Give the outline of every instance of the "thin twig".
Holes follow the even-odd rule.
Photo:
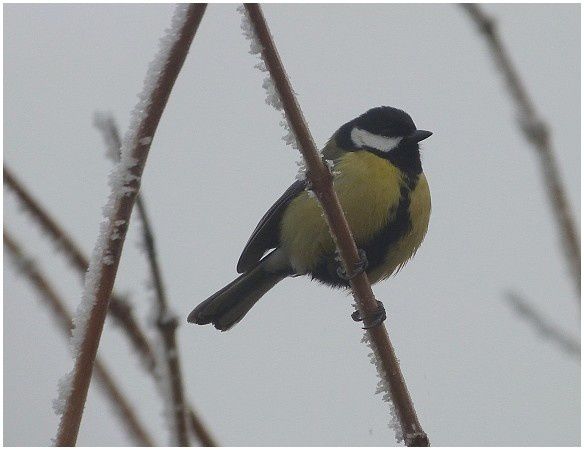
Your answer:
[[[191,432],[195,435],[200,442],[201,446],[206,447],[216,447],[218,446],[215,440],[211,435],[208,430],[205,424],[203,424],[200,418],[194,411],[191,406],[188,410],[188,423],[189,423]]]
[[[178,318],[169,309],[156,249],[154,236],[142,194],[138,193],[136,200],[137,211],[142,223],[142,232],[144,245],[156,294],[156,302],[155,306],[156,316],[155,321],[164,353],[164,363],[167,367],[165,373],[169,379],[161,379],[166,377],[161,376],[160,383],[169,383],[170,389],[161,386],[164,396],[168,397],[167,391],[170,391],[170,399],[165,398],[167,414],[174,417],[172,430],[176,444],[180,446],[189,446],[188,440],[183,380],[180,367],[179,355],[176,343],[176,329],[178,325]],[[122,144],[118,128],[113,117],[108,114],[100,114],[95,117],[94,124],[101,132],[110,157],[115,161],[119,161],[120,157],[119,151]]]
[[[486,41],[497,66],[503,75],[509,92],[515,103],[519,118],[519,125],[525,137],[531,144],[539,157],[542,172],[553,214],[557,221],[558,230],[568,265],[577,290],[577,302],[581,302],[580,296],[581,276],[580,268],[581,262],[581,253],[578,233],[561,178],[554,149],[551,142],[549,127],[539,115],[510,57],[496,28],[495,20],[487,15],[478,4],[460,4],[473,20]]]
[[[262,54],[280,97],[289,123],[299,143],[301,152],[308,168],[308,177],[314,191],[322,207],[333,238],[346,268],[352,268],[358,266],[359,258],[357,248],[333,187],[331,174],[319,156],[278,54],[261,10],[259,4],[244,4],[256,35],[262,45]],[[429,441],[419,422],[385,326],[381,324],[367,331],[372,347],[379,362],[380,375],[388,385],[398,416],[406,445],[411,446],[429,446]],[[363,272],[351,280],[352,292],[363,317],[369,317],[375,312],[378,306],[366,274]]]
[[[63,251],[79,274],[82,279],[88,268],[88,258],[81,252],[80,248],[40,203],[32,195],[5,165],[4,167],[4,182],[16,195],[18,199],[44,231],[48,233]],[[124,332],[125,336],[129,339],[144,365],[148,373],[159,383],[159,373],[156,369],[156,362],[151,343],[135,318],[130,305],[119,296],[112,295],[109,312]],[[194,413],[193,407],[189,405],[189,415],[193,416],[199,425],[194,428],[196,437],[203,446],[217,446],[216,442],[210,436],[198,415]]]
[[[63,334],[68,338],[73,324],[71,315],[55,290],[30,258],[24,254],[22,248],[5,229],[3,233],[5,247],[13,259],[17,268],[31,283],[36,289],[40,296],[49,306]],[[95,374],[98,381],[102,385],[107,396],[125,425],[130,436],[138,446],[154,446],[152,438],[140,422],[132,407],[120,389],[107,368],[97,357],[95,363]]]
[[[523,298],[514,292],[508,292],[505,297],[514,309],[517,314],[530,324],[546,339],[560,347],[563,351],[570,355],[579,358],[581,353],[581,346],[577,339],[572,338],[566,333],[550,323]]]
[[[179,356],[176,341],[176,329],[178,325],[178,318],[169,309],[154,242],[154,238],[144,203],[141,197],[137,199],[137,207],[142,223],[143,236],[155,289],[157,302],[157,311],[156,324],[164,350],[164,356],[167,367],[170,386],[171,404],[172,411],[168,411],[174,415],[175,437],[178,446],[189,446],[188,440],[183,381]]]
[[[102,112],[95,112],[94,117],[93,124],[100,132],[106,147],[106,154],[109,159],[115,162],[120,161],[122,142],[120,132],[112,113]],[[141,196],[139,192],[138,197]]]
[[[3,172],[4,176],[4,182],[16,195],[21,204],[29,211],[33,218],[50,236],[68,258],[82,279],[87,271],[89,264],[88,258],[82,252],[79,247],[65,231],[14,175],[4,164]],[[146,336],[142,331],[133,313],[130,304],[118,295],[112,294],[109,306],[109,312],[118,325],[125,331],[130,341],[148,370],[153,372],[155,364],[154,354]]]
[[[135,111],[134,123],[130,128],[125,144],[126,148],[122,153],[122,161],[118,164],[117,177],[112,179],[112,193],[110,199],[110,210],[106,212],[102,231],[97,241],[86,279],[83,303],[89,310],[87,316],[81,316],[76,337],[74,330],[74,341],[78,339],[78,350],[71,378],[71,387],[57,433],[56,444],[60,446],[70,446],[75,445],[90,382],[93,364],[98,348],[103,326],[121,255],[129,222],[152,140],[176,79],[184,62],[191,43],[206,7],[205,3],[186,6],[177,6],[174,18],[177,28],[168,32],[157,62],[162,64],[150,73],[151,77],[145,85],[140,104]]]

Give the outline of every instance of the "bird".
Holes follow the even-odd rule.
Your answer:
[[[241,320],[264,294],[285,278],[304,275],[335,288],[349,288],[351,278],[361,271],[365,271],[372,285],[398,272],[415,255],[427,232],[431,209],[429,185],[422,169],[419,143],[432,135],[430,131],[418,129],[409,114],[395,107],[381,106],[369,110],[341,126],[331,137],[321,151],[321,156],[331,168],[333,188],[336,193],[359,251],[361,262],[351,273],[345,273],[320,206],[307,178],[298,179],[281,195],[260,220],[244,248],[236,267],[241,275],[198,305],[187,317],[187,322],[202,325],[211,324],[220,331],[228,330]],[[386,318],[383,305],[379,302],[378,316],[370,319],[373,327]],[[352,316],[354,320],[365,320],[357,310]]]

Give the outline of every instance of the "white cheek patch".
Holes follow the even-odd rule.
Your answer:
[[[374,134],[365,130],[354,127],[351,132],[351,139],[357,147],[361,147],[366,146],[384,152],[389,152],[398,146],[402,139],[402,137],[387,137]]]

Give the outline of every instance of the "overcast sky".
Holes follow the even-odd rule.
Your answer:
[[[389,314],[386,322],[421,421],[433,445],[577,445],[580,441],[580,363],[540,335],[506,304],[504,293],[511,289],[522,295],[553,324],[579,340],[579,311],[540,175],[539,161],[516,127],[516,113],[479,35],[461,8],[451,5],[287,5],[265,5],[265,14],[316,142],[320,147],[340,125],[376,105],[396,106],[410,113],[418,127],[435,132],[423,145],[423,163],[432,191],[433,210],[428,235],[416,257],[398,276],[373,287]],[[221,445],[394,445],[387,405],[374,393],[377,382],[359,326],[350,320],[351,297],[302,278],[287,279],[270,292],[237,327],[227,333],[186,324],[186,315],[197,304],[236,276],[234,264],[261,215],[294,179],[299,153],[283,144],[279,114],[264,103],[263,78],[240,31],[240,17],[233,4],[209,6],[154,139],[141,188],[152,219],[169,298],[181,322],[178,334],[187,394]],[[108,190],[106,180],[110,168],[99,133],[91,126],[95,110],[111,110],[124,131],[160,36],[170,21],[173,5],[37,5],[4,5],[4,161],[89,254],[94,245]],[[580,220],[580,5],[487,5],[538,108],[549,125],[571,206]],[[59,378],[73,366],[65,341],[28,283],[7,263],[4,270],[4,445],[49,445],[59,421],[50,408]],[[159,395],[118,329],[107,323],[100,347],[101,355],[160,444],[169,443]],[[71,308],[80,300],[78,278],[9,193],[4,195],[4,226],[25,245]],[[131,223],[115,289],[130,296],[140,319],[146,323],[153,293],[148,288],[148,271],[140,248],[139,223]],[[100,391],[92,384],[78,441],[80,445],[131,445]]]

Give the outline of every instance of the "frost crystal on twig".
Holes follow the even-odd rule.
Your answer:
[[[298,167],[298,171],[296,176],[296,180],[301,181],[307,180],[307,168],[304,159],[301,157],[300,159],[295,162],[295,163]]]
[[[72,388],[71,384],[73,373],[71,370],[70,372],[63,376],[58,382],[58,397],[52,401],[52,407],[56,415],[62,415],[64,411],[67,399],[71,393]]]
[[[103,217],[100,227],[99,236],[92,254],[86,276],[81,302],[78,306],[73,321],[74,326],[71,341],[71,350],[74,356],[78,355],[79,349],[84,337],[88,319],[95,303],[98,285],[102,272],[102,264],[110,265],[114,261],[108,251],[109,245],[108,241],[117,235],[116,231],[109,233],[112,226],[110,217],[113,217],[113,212],[120,198],[134,190],[129,184],[137,178],[130,171],[136,163],[135,159],[128,155],[128,151],[123,151],[121,160],[111,172],[109,178],[109,185],[111,189],[110,197],[103,209]]]
[[[402,430],[394,404],[392,400],[390,388],[387,382],[387,378],[384,374],[384,370],[380,361],[380,360],[375,353],[375,349],[369,337],[369,334],[366,330],[361,340],[371,351],[368,355],[370,361],[376,368],[379,380],[376,389],[375,394],[382,394],[382,400],[390,404],[390,421],[388,425],[390,429],[393,429],[397,443],[402,443],[404,440]]]
[[[259,40],[255,34],[254,30],[245,7],[242,5],[236,9],[242,16],[241,28],[244,35],[250,44],[250,54],[259,56],[260,60],[254,67],[261,71],[268,74],[262,82],[262,86],[266,91],[266,103],[281,113],[283,118],[280,123],[285,132],[282,140],[294,149],[298,150],[299,146],[295,135],[284,112],[281,98],[268,71],[265,60],[263,58],[262,52],[263,48]]]

